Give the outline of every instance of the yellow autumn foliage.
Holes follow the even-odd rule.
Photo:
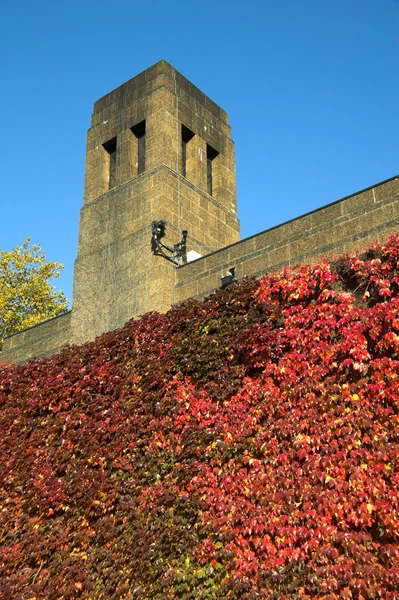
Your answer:
[[[65,312],[68,306],[67,300],[62,291],[56,291],[49,281],[58,276],[64,265],[56,262],[47,262],[45,254],[39,245],[30,245],[30,237],[27,237],[23,244],[10,251],[0,250],[0,350],[2,347],[4,338],[16,332],[32,326]]]

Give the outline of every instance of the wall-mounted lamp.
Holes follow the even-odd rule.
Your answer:
[[[230,268],[228,274],[222,277],[221,278],[221,288],[223,289],[233,282],[235,281],[235,267],[231,267],[233,268]]]
[[[161,240],[165,235],[166,222],[162,220],[152,222],[152,228],[151,249],[153,254],[164,258],[177,266],[181,266],[187,263],[186,241],[188,232],[186,230],[182,231],[182,238],[180,242],[175,244],[172,248],[164,244]]]

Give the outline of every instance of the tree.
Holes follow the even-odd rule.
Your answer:
[[[23,244],[10,251],[0,250],[0,350],[2,347],[4,338],[20,330],[30,327],[50,318],[54,317],[66,311],[68,306],[68,302],[62,291],[56,291],[50,282],[52,278],[57,278],[64,265],[56,262],[46,262],[45,254],[39,245],[33,245],[29,247],[31,238],[27,237]]]

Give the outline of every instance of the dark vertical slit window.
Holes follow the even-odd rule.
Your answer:
[[[209,195],[212,195],[213,191],[213,160],[217,157],[219,153],[217,151],[207,144],[207,190]]]
[[[138,175],[139,175],[145,171],[146,147],[146,124],[144,120],[131,129],[138,141]]]
[[[115,188],[117,184],[116,177],[116,161],[117,141],[116,137],[111,140],[105,144],[103,146],[109,156],[109,189]]]
[[[187,126],[182,125],[182,174],[185,178],[187,175],[187,145],[192,138],[193,138],[195,134],[186,127]]]

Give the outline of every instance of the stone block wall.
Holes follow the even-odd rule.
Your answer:
[[[165,311],[173,304],[174,282],[174,265],[151,253],[151,224],[153,220],[163,220],[167,222],[165,243],[171,246],[180,240],[182,230],[188,230],[190,248],[203,254],[239,238],[236,216],[190,182],[164,165],[143,174],[86,205],[82,209],[79,245],[81,249],[75,264],[74,294],[72,324],[72,342],[79,343],[91,339],[105,331],[109,331],[121,326],[132,316],[138,316],[150,310]]]
[[[23,363],[34,358],[40,358],[58,353],[69,343],[71,330],[71,312],[69,312],[54,318],[6,338],[4,342],[3,350],[0,354],[0,362],[9,363]]]
[[[329,257],[351,251],[365,249],[370,243],[377,241],[384,242],[388,234],[399,233],[399,177],[395,177],[341,200],[229,246],[177,269],[174,299],[176,303],[192,297],[199,298],[208,295],[211,291],[220,287],[221,277],[227,274],[230,268],[234,267],[238,279],[247,276],[259,277],[268,271],[277,270],[287,265],[303,264],[314,262],[321,257]]]

